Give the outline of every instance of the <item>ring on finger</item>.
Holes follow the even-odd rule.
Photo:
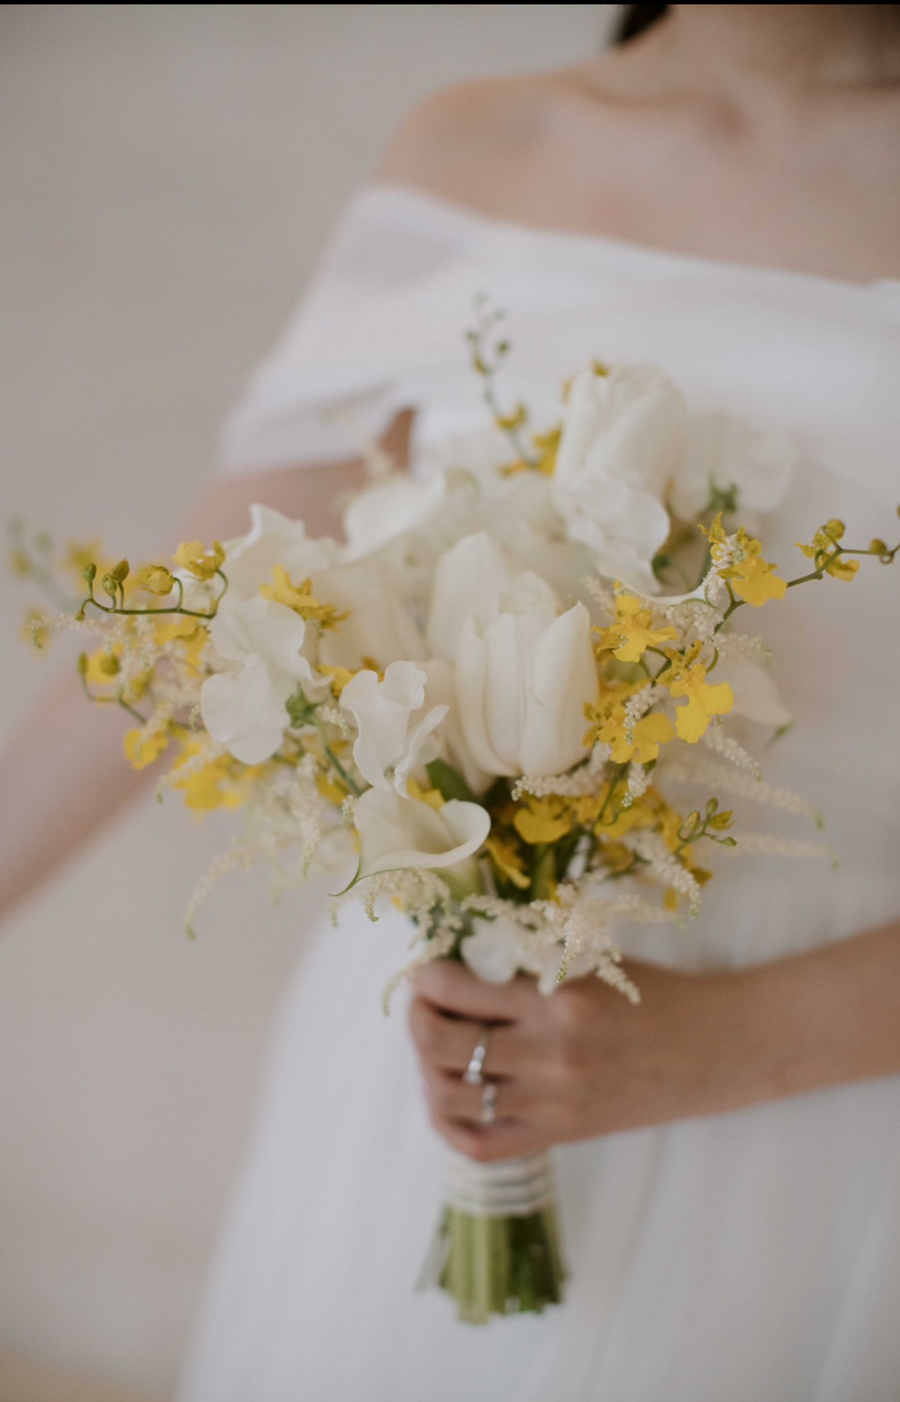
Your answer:
[[[486,1024],[481,1026],[476,1044],[473,1048],[467,1068],[462,1077],[463,1082],[469,1085],[480,1086],[484,1084],[483,1069],[492,1033],[492,1029]]]
[[[496,1104],[497,1100],[497,1085],[493,1082],[486,1082],[482,1091],[480,1121],[484,1126],[490,1126],[495,1123],[497,1116]]]

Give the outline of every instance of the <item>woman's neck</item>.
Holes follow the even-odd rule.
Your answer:
[[[770,105],[779,93],[786,99],[814,90],[871,86],[900,81],[900,8],[896,5],[703,5],[673,5],[668,16],[621,52],[643,71],[644,82],[661,96],[694,95],[725,99],[732,107],[756,106],[761,100]]]

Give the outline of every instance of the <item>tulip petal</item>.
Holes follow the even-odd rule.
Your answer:
[[[510,575],[503,553],[497,543],[484,531],[464,537],[442,555],[436,566],[426,638],[431,654],[449,661],[454,661],[464,621],[470,616],[485,625],[498,607],[501,593],[509,583]]]

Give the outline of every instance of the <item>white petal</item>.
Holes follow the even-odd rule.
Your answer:
[[[516,768],[500,758],[493,745],[488,728],[486,712],[489,658],[487,644],[479,635],[473,619],[468,618],[463,625],[457,652],[455,673],[457,712],[467,747],[476,765],[485,773],[494,776],[516,774]]]
[[[482,845],[490,830],[490,816],[481,805],[452,800],[437,811],[421,801],[372,788],[365,792],[356,802],[354,813],[361,844],[360,862],[356,880],[381,872],[414,868],[438,869],[450,867],[470,856]]]
[[[285,706],[291,687],[290,683],[280,688],[274,685],[262,661],[255,661],[237,674],[225,673],[208,678],[201,689],[201,712],[205,727],[214,740],[240,761],[247,764],[258,764],[269,758],[278,750],[289,722]]]
[[[300,654],[306,638],[306,625],[303,619],[286,605],[257,596],[236,606],[226,614],[217,615],[210,626],[210,637],[218,656],[234,662],[248,663],[258,658],[264,661],[269,670],[282,676],[312,682],[310,663]]]
[[[473,921],[475,929],[473,934],[464,938],[461,944],[461,953],[464,960],[476,975],[488,982],[502,983],[510,981],[518,971],[520,963],[520,944],[514,922],[501,918],[493,920],[477,918]]]
[[[360,671],[344,688],[340,704],[352,713],[357,724],[359,733],[354,745],[354,760],[364,778],[375,787],[386,789],[391,787],[390,772],[404,761],[408,761],[406,773],[414,763],[425,737],[438,725],[446,712],[441,708],[434,708],[440,714],[421,718],[412,736],[408,735],[412,715],[420,710],[424,703],[427,675],[412,662],[396,661],[387,666],[383,681],[371,670]],[[430,725],[422,730],[426,718]],[[411,745],[416,753],[410,755]]]
[[[448,708],[441,727],[441,737],[447,761],[460,772],[471,790],[477,795],[482,793],[489,787],[492,777],[477,765],[465,739],[459,716],[454,680],[454,671],[450,664],[442,659],[431,659],[422,665],[428,676],[427,699],[437,705],[443,705]]]
[[[583,739],[587,725],[584,708],[598,699],[597,673],[591,642],[591,623],[587,609],[580,602],[556,620],[543,636],[535,650],[525,727],[519,754],[520,772],[540,776],[563,772],[586,756]]]
[[[487,623],[497,609],[501,593],[509,582],[509,571],[501,549],[487,533],[479,532],[463,538],[441,556],[436,567],[426,638],[431,654],[452,661],[455,656],[463,622],[471,615],[481,624]]]
[[[405,474],[398,474],[387,481],[376,484],[354,498],[344,515],[344,526],[347,543],[345,558],[351,562],[373,553],[398,536],[423,525],[439,511],[445,495],[445,481],[442,473],[423,483]]]

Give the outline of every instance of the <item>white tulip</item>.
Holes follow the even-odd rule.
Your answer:
[[[436,566],[426,638],[431,655],[454,661],[462,629],[469,616],[483,626],[496,614],[502,593],[510,583],[510,571],[501,548],[486,532],[482,531],[464,537],[441,555]]]
[[[523,573],[501,595],[494,618],[481,626],[470,613],[461,628],[455,655],[455,686],[459,724],[473,762],[488,775],[549,775],[565,771],[584,757],[585,705],[597,700],[598,683],[592,647],[590,616],[580,602],[560,616],[556,597],[548,585],[536,575]]]
[[[618,578],[647,594],[658,590],[650,564],[669,534],[670,520],[664,503],[669,485],[684,457],[685,407],[683,396],[662,372],[652,366],[617,366],[607,376],[585,371],[571,385],[553,481],[555,503],[572,538],[589,546],[598,569],[609,578]]]
[[[373,670],[359,671],[343,689],[340,704],[354,716],[359,731],[353,750],[355,763],[363,777],[375,788],[405,794],[409,777],[418,765],[436,757],[439,747],[433,740],[433,733],[447,714],[448,705],[440,704],[425,708],[427,674],[410,661],[396,661],[387,666],[382,682]]]
[[[437,810],[419,800],[373,788],[366,791],[356,802],[354,812],[355,823],[360,839],[360,863],[354,882],[377,873],[411,868],[447,870],[463,863],[475,853],[487,837],[490,829],[490,817],[486,809],[477,804],[451,800]]]
[[[209,734],[238,760],[252,765],[266,760],[279,748],[288,722],[285,703],[300,682],[312,693],[324,684],[314,676],[308,660],[301,654],[306,638],[306,623],[288,606],[257,596],[218,614],[208,630],[221,669],[204,683],[201,692],[201,714]]]

